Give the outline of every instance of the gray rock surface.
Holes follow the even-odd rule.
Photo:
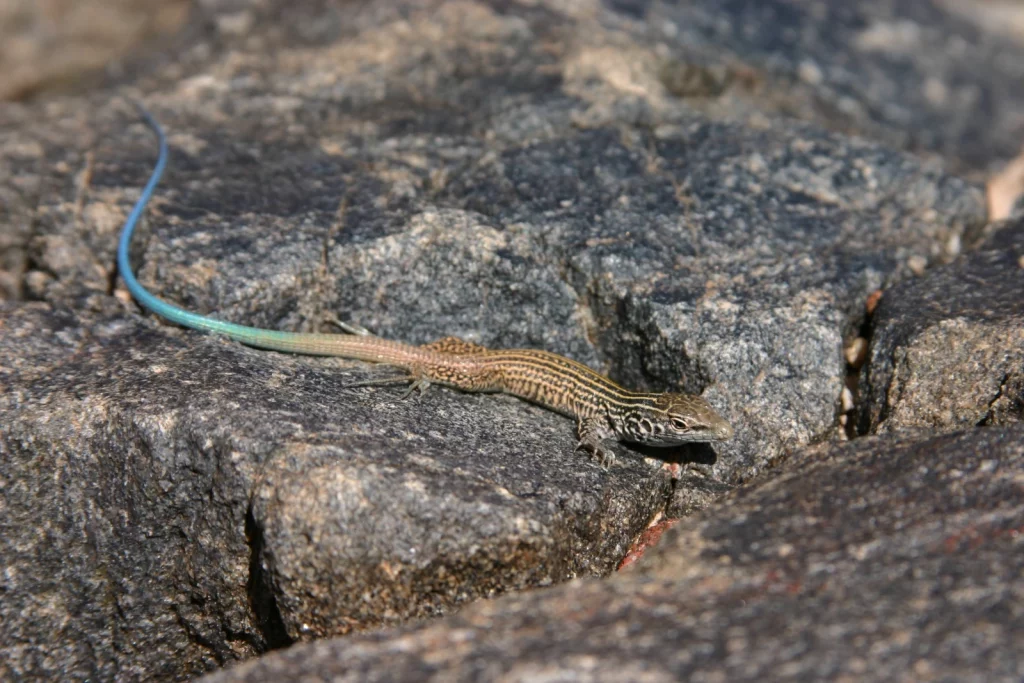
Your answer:
[[[682,680],[916,680],[1015,681],[1024,676],[1024,655],[1018,646],[1024,632],[1024,427],[982,429],[937,437],[920,434],[866,438],[842,447],[828,446],[796,452],[777,475],[728,497],[724,503],[678,523],[635,568],[604,581],[585,581],[473,605],[450,619],[395,631],[301,645],[202,679],[203,683],[259,683],[292,678],[306,681],[517,680],[669,681]]]
[[[5,391],[0,446],[4,455],[2,539],[4,560],[3,643],[24,643],[24,649],[6,650],[7,674],[59,675],[62,670],[100,678],[164,676],[179,677],[300,637],[338,633],[415,616],[438,614],[470,598],[611,570],[669,495],[669,477],[637,459],[607,472],[572,455],[573,439],[563,417],[507,399],[435,391],[418,401],[397,402],[394,392],[344,390],[367,375],[331,363],[279,357],[205,337],[186,338],[134,317],[76,317],[38,304],[5,311],[0,344]]]
[[[886,291],[874,315],[871,358],[866,371],[862,419],[865,431],[890,432],[925,426],[936,431],[950,431],[977,425],[996,425],[1024,421],[1024,220],[1018,219],[999,227],[975,250],[951,264],[935,268],[920,278],[906,281]]]
[[[672,55],[684,63],[707,63],[713,71],[731,74],[735,87],[711,106],[731,117],[748,110],[779,112],[818,122],[834,130],[845,130],[881,139],[899,147],[923,153],[937,153],[960,171],[990,168],[995,161],[1011,159],[1019,153],[1024,130],[1024,37],[987,29],[979,20],[991,11],[988,2],[963,3],[952,0],[809,0],[801,3],[782,0],[698,0],[690,3],[618,2],[612,6],[630,7],[648,30],[653,44],[663,40],[677,51]]]
[[[0,677],[179,680],[301,640],[371,629],[451,612],[478,598],[612,571],[631,550],[635,558],[672,517],[702,509],[738,524],[744,519],[713,499],[785,463],[794,482],[803,474],[795,449],[841,436],[842,390],[853,381],[841,349],[864,328],[866,299],[988,236],[979,188],[891,145],[942,152],[951,168],[977,170],[998,159],[1019,122],[1012,113],[1020,48],[928,3],[485,4],[475,3],[244,3],[202,2],[181,34],[88,93],[0,107],[0,281],[8,300],[0,314]],[[490,346],[546,348],[581,360],[634,388],[700,391],[738,427],[730,443],[660,452],[621,447],[617,466],[607,472],[575,453],[572,421],[510,398],[433,390],[418,400],[399,401],[401,390],[347,387],[389,373],[365,364],[264,353],[144,317],[119,285],[113,262],[117,233],[155,158],[155,143],[121,95],[140,96],[169,130],[172,160],[133,255],[143,282],[169,301],[232,321],[287,330],[326,330],[334,313],[389,337],[420,343],[453,333]],[[628,614],[647,613],[658,603],[618,584],[584,583],[564,589]],[[645,632],[618,645],[619,673],[641,672],[625,650]],[[911,87],[934,81],[946,88],[942,107]],[[877,135],[882,143],[827,132],[822,126]],[[997,649],[1003,630],[992,635],[999,672],[1014,663]],[[965,452],[997,431],[960,436]],[[898,495],[898,485],[879,478],[879,495]],[[878,35],[914,39],[879,48]],[[446,658],[469,650],[444,644]]]

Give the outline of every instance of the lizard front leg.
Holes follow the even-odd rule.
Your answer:
[[[615,454],[601,443],[615,436],[605,416],[591,416],[580,418],[577,423],[577,429],[579,440],[574,450],[586,450],[598,459],[600,465],[607,470],[615,461]]]

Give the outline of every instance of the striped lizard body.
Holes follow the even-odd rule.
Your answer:
[[[671,393],[645,393],[628,390],[584,365],[554,353],[531,349],[493,350],[450,336],[427,345],[415,346],[373,336],[359,327],[342,325],[351,335],[294,333],[255,328],[217,320],[181,308],[153,295],[136,280],[129,262],[129,250],[134,231],[167,163],[168,153],[165,134],[153,117],[140,106],[140,112],[159,140],[159,154],[154,170],[124,225],[118,247],[118,270],[131,294],[144,307],[170,321],[192,329],[217,333],[253,347],[300,354],[334,356],[392,365],[405,370],[409,375],[399,379],[423,391],[431,382],[471,392],[505,392],[577,419],[578,448],[592,452],[607,467],[615,458],[602,442],[611,439],[661,446],[727,440],[733,435],[733,429],[701,396]]]

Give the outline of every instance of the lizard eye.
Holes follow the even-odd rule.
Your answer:
[[[684,420],[677,418],[672,418],[671,422],[674,428],[679,431],[689,431],[689,426]]]

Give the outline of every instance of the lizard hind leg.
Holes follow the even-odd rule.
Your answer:
[[[373,379],[344,385],[345,389],[368,387],[377,387],[392,386],[401,384],[405,384],[409,385],[407,390],[400,396],[400,400],[405,400],[418,390],[422,396],[430,386],[431,382],[428,380],[409,373],[405,373],[398,376]]]
[[[417,381],[415,377],[409,374],[405,374],[393,377],[387,377],[356,382],[344,385],[344,389],[371,387],[393,386],[394,385],[414,383]]]
[[[366,381],[349,384],[344,388],[353,388],[383,386],[390,386],[400,384],[410,384],[409,389],[399,398],[403,400],[419,389],[420,396],[429,388],[430,382],[409,372],[405,372],[399,376]],[[374,336],[369,330],[354,323],[346,323],[333,314],[325,321],[339,328],[346,333],[359,336]]]
[[[360,336],[375,336],[367,329],[354,323],[341,321],[336,314],[330,313],[324,317],[324,322],[340,329],[345,333]]]
[[[413,379],[411,384],[407,390],[400,398],[402,400],[409,398],[412,394],[418,390],[421,397],[424,394],[430,386],[430,381],[422,378]]]

